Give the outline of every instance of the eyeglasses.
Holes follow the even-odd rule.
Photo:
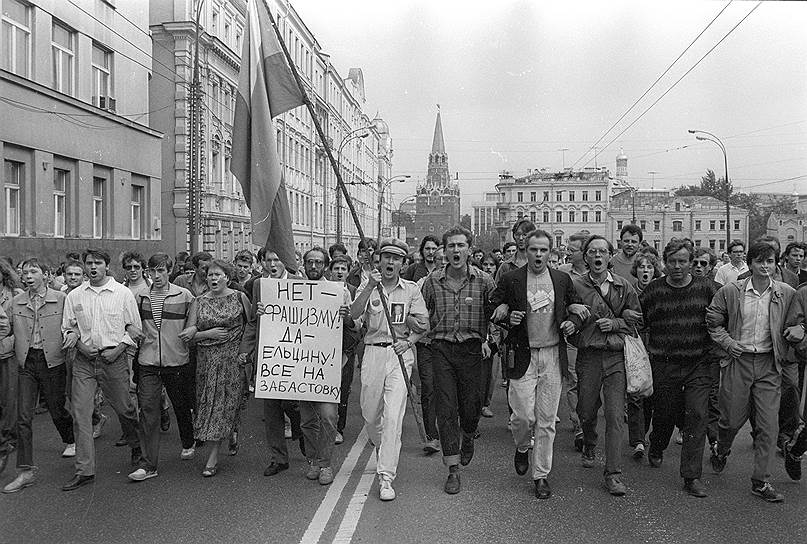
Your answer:
[[[696,266],[700,266],[704,267],[709,266],[709,261],[707,261],[693,260],[693,265]]]
[[[142,269],[142,266],[138,264],[129,264],[122,267],[126,270],[138,270]]]
[[[610,252],[606,249],[590,249],[586,251],[586,255],[593,256],[602,255],[606,255]]]

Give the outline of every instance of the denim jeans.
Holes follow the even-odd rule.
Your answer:
[[[429,441],[438,437],[436,408],[434,393],[434,380],[433,355],[430,344],[416,343],[417,355],[417,367],[421,385],[420,390],[420,397],[425,433]]]
[[[100,385],[106,399],[117,414],[127,444],[133,449],[140,449],[140,428],[136,411],[129,392],[129,371],[126,353],[122,354],[110,364],[99,355],[91,359],[77,352],[73,370],[72,395],[71,399],[74,412],[74,431],[76,438],[76,473],[87,476],[95,474],[95,452],[92,434],[92,416],[96,387]]]
[[[64,364],[49,369],[43,351],[29,348],[24,367],[19,369],[18,410],[17,428],[18,440],[17,467],[23,469],[30,468],[33,464],[33,444],[32,421],[39,394],[41,392],[54,424],[64,444],[74,444],[73,419],[65,407],[65,368]]]
[[[709,365],[710,375],[712,379],[709,394],[709,402],[707,424],[707,439],[710,445],[716,443],[718,439],[718,423],[720,415],[719,401],[720,375],[721,370],[719,362],[715,361],[711,361]]]
[[[288,416],[291,424],[293,437],[299,436],[300,431],[300,412],[298,402],[289,400],[277,399],[263,399],[264,424],[266,440],[269,451],[270,463],[285,464],[289,462],[285,433],[285,421],[284,414]]]
[[[567,343],[567,356],[568,360],[567,375],[562,376],[563,384],[566,389],[566,400],[569,413],[569,418],[574,430],[578,431],[580,427],[579,419],[577,414],[578,392],[578,386],[576,368],[577,348]]]
[[[578,379],[578,399],[577,410],[584,437],[584,446],[595,447],[598,439],[597,428],[597,414],[602,403],[600,394],[602,390],[605,404],[604,408],[606,424],[605,435],[605,474],[620,474],[624,431],[626,384],[624,357],[622,351],[614,351],[591,349],[578,349],[576,368]]]
[[[802,422],[800,411],[799,364],[795,362],[790,363],[785,363],[782,367],[782,379],[780,407],[778,416],[779,426],[778,442],[783,443],[791,440]]]
[[[436,340],[431,343],[435,390],[437,419],[444,464],[449,467],[460,463],[460,430],[462,434],[462,440],[472,440],[477,428],[481,412],[480,382],[481,378],[481,341],[474,339],[463,342],[452,342]]]
[[[338,415],[338,403],[299,401],[301,426],[305,442],[306,456],[312,463],[321,468],[331,467],[331,459],[335,443],[336,427]]]
[[[7,452],[17,446],[17,432],[16,428],[18,399],[18,364],[16,358],[12,356],[4,359],[0,359],[0,453]]]
[[[150,471],[157,471],[160,441],[160,425],[162,406],[162,392],[164,387],[173,406],[182,445],[184,449],[190,448],[194,445],[192,416],[191,412],[193,401],[192,379],[189,365],[163,367],[151,365],[139,365],[137,389],[140,412],[140,423],[143,433],[143,455],[141,467]]]
[[[713,379],[712,380],[709,361],[687,361],[682,363],[651,358],[654,391],[653,400],[653,430],[650,435],[650,455],[660,457],[668,445],[676,424],[682,430],[683,439],[680,462],[680,476],[686,479],[701,478],[708,416],[709,394]]]

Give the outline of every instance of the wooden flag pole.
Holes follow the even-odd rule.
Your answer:
[[[266,0],[262,0],[266,8],[271,23],[290,69],[300,90],[302,97],[311,117],[319,137],[336,177],[337,183],[337,188],[342,194],[357,230],[360,239],[366,243],[368,239],[365,236],[359,218],[341,175],[339,166],[327,142],[326,136],[317,116],[313,105],[308,96],[296,66],[292,58]],[[421,440],[426,441],[425,430],[414,405],[414,395],[402,355],[397,355],[399,363],[407,389],[407,393],[417,425]],[[396,334],[391,324],[391,316],[387,301],[384,295],[382,287],[379,283],[378,289],[390,333],[394,344],[397,340]]]

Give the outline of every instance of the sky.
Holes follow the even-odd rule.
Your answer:
[[[607,166],[613,176],[620,147],[628,157],[629,182],[641,188],[670,188],[697,183],[708,168],[724,176],[723,154],[715,143],[697,141],[688,129],[704,130],[719,136],[727,149],[729,177],[737,190],[752,192],[807,192],[807,2],[761,2],[717,2],[707,1],[581,2],[413,0],[292,0],[294,6],[344,79],[353,66],[363,70],[367,103],[364,111],[372,118],[376,111],[388,122],[394,148],[393,175],[411,175],[409,182],[393,184],[395,202],[412,193],[425,177],[438,103],[440,107],[450,170],[460,183],[463,214],[487,191],[493,191],[500,171],[525,176],[528,169],[546,168],[551,171],[595,165],[593,146],[597,146],[596,166]]]

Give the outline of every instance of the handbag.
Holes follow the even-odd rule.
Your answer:
[[[635,398],[647,398],[653,394],[653,388],[652,369],[647,351],[638,332],[634,326],[634,335],[622,333],[624,345],[623,349],[626,377],[626,393]],[[599,289],[595,287],[595,290],[610,309],[615,318],[616,313],[608,300]]]

